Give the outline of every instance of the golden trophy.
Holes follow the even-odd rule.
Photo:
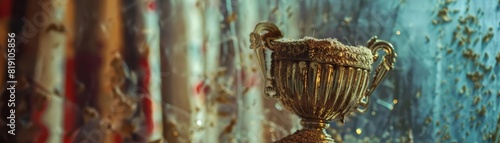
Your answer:
[[[279,39],[283,37],[276,25],[266,22],[262,22],[257,24],[254,30],[250,35],[251,47],[255,52],[263,74],[265,79],[265,95],[269,97],[277,98],[282,105],[288,110],[298,115],[301,119],[301,125],[305,128],[298,131],[293,134],[283,138],[276,142],[298,142],[302,143],[309,142],[334,142],[330,135],[327,134],[325,129],[329,126],[329,122],[339,119],[341,122],[345,122],[346,116],[356,110],[360,112],[366,111],[369,101],[369,96],[382,80],[388,71],[392,69],[395,61],[396,55],[391,44],[385,41],[379,40],[375,37],[371,38],[368,42],[368,48],[361,46],[346,46],[334,39],[317,39],[309,37],[299,40],[287,40]],[[369,78],[373,63],[378,59],[378,50],[383,50],[386,54],[380,63],[376,68],[372,83],[369,85]]]

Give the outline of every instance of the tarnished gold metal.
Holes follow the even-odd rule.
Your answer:
[[[256,53],[265,81],[265,95],[276,98],[289,110],[295,113],[302,119],[301,124],[304,128],[276,142],[333,142],[331,136],[326,133],[325,129],[329,126],[329,122],[338,119],[343,123],[347,115],[354,111],[365,112],[369,103],[369,96],[382,80],[389,70],[393,69],[396,55],[391,44],[385,41],[379,40],[375,37],[371,38],[368,42],[368,48],[361,46],[346,46],[334,39],[317,39],[309,37],[299,40],[282,40],[282,34],[276,25],[266,22],[262,22],[257,24],[254,30],[250,35],[251,47]],[[369,78],[373,63],[378,59],[378,52],[380,49],[386,53],[381,62],[375,69],[375,73],[371,85],[369,85]]]

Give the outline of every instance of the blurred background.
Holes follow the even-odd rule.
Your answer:
[[[365,45],[368,39],[374,36],[392,43],[398,56],[395,67],[372,95],[368,111],[364,113],[353,113],[344,124],[335,121],[328,130],[337,142],[481,142],[500,143],[500,50],[498,34],[500,30],[500,1],[490,0],[406,0],[394,1],[372,0],[345,1],[337,0],[312,1],[300,0],[59,0],[0,0],[0,46],[2,54],[0,58],[2,92],[0,138],[3,142],[65,142],[181,142],[211,143],[222,142],[273,142],[301,128],[297,117],[286,110],[274,99],[264,97],[262,93],[262,78],[252,51],[249,47],[249,35],[258,22],[267,21],[275,23],[284,34],[285,39],[298,39],[308,36],[319,38],[334,38],[348,45]],[[11,85],[15,85],[15,93],[12,93]],[[8,69],[15,69],[15,73],[9,73]],[[12,42],[16,48],[8,47]]]

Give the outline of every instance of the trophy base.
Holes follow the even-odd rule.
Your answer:
[[[283,138],[275,142],[276,143],[334,143],[334,141],[330,135],[326,133],[326,128],[330,126],[327,122],[321,121],[314,121],[302,120],[300,125],[304,126],[304,129],[299,130],[294,133]]]
[[[323,131],[322,130],[308,129],[301,129],[303,130],[299,130],[294,133],[283,138],[273,143],[334,143],[334,141],[331,137],[331,136],[327,134]]]

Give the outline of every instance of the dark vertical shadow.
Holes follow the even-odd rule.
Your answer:
[[[1,105],[0,109],[1,115],[0,123],[2,123],[2,128],[0,128],[1,133],[0,134],[0,142],[17,142],[16,136],[9,134],[10,127],[5,125],[10,122],[4,117],[8,117],[10,114],[10,110],[13,109],[17,110],[18,107],[13,108],[8,106],[8,101],[10,98],[10,92],[6,89],[9,84],[2,83],[5,85],[2,89]],[[16,33],[17,36],[20,33],[24,24],[20,19],[25,16],[26,12],[27,2],[26,0],[11,0],[11,7],[9,28],[8,32]],[[21,128],[19,127],[21,126],[20,122],[23,116],[19,112],[15,114],[16,116],[15,122],[16,129],[15,133],[18,133]],[[25,51],[19,50],[25,45],[16,44],[16,57],[21,57]],[[21,96],[22,91],[16,88],[16,96]],[[19,104],[23,98],[17,97],[14,103]],[[8,73],[6,72],[3,79],[8,79]],[[4,67],[2,67],[5,72],[7,70],[7,65]],[[18,72],[16,75],[17,76],[21,75]],[[5,33],[0,33],[3,34]]]

